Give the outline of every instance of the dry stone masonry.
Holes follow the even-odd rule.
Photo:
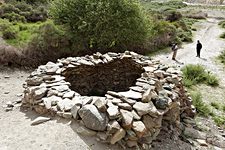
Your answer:
[[[150,146],[153,139],[155,139],[164,125],[175,126],[180,133],[181,120],[186,118],[193,117],[195,113],[191,98],[187,94],[181,82],[181,76],[180,71],[162,64],[158,61],[152,60],[148,57],[137,54],[133,52],[126,51],[125,53],[114,53],[110,52],[105,54],[97,53],[91,56],[79,57],[71,57],[59,60],[55,63],[50,62],[45,65],[40,66],[30,75],[26,81],[23,102],[23,106],[30,107],[40,114],[44,114],[48,113],[66,118],[74,119],[82,123],[86,127],[81,127],[78,131],[97,136],[99,140],[113,144],[120,143],[129,147],[133,147],[139,145]]]

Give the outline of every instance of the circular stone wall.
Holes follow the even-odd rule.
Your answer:
[[[40,66],[27,78],[24,92],[23,105],[33,108],[37,112],[41,114],[49,113],[53,115],[58,115],[67,118],[78,120],[85,126],[78,129],[78,132],[85,130],[92,134],[96,134],[100,140],[113,144],[118,142],[123,143],[129,147],[140,145],[150,145],[152,141],[157,137],[163,125],[174,126],[179,131],[180,121],[184,118],[194,116],[194,108],[190,97],[188,97],[181,82],[181,76],[179,71],[173,68],[164,65],[147,57],[128,51],[124,53],[111,53],[103,54],[97,53],[91,56],[79,57],[71,57],[59,60],[55,63],[50,62],[45,65]]]

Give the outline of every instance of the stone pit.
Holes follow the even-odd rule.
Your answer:
[[[127,51],[124,53],[114,53],[110,52],[105,54],[97,53],[91,56],[79,57],[71,57],[59,60],[55,63],[50,62],[45,65],[40,66],[30,75],[26,81],[23,102],[23,106],[30,107],[40,114],[46,114],[57,115],[65,118],[74,119],[80,122],[84,126],[79,128],[78,131],[85,130],[92,134],[97,136],[99,140],[113,144],[118,143],[125,145],[129,147],[134,147],[140,145],[151,146],[151,142],[155,139],[164,125],[172,125],[180,132],[180,126],[182,119],[189,117],[193,117],[195,113],[191,98],[187,94],[181,82],[182,78],[180,72],[174,68],[162,64],[158,61],[152,60],[148,57],[132,52]]]

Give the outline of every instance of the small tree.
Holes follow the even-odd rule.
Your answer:
[[[135,0],[56,0],[52,3],[50,11],[53,18],[57,24],[61,24],[68,29],[68,34],[70,34],[74,42],[78,44],[82,44],[85,49],[89,49],[91,48],[100,50],[101,49],[106,49],[114,47],[131,48],[131,45],[139,44],[144,42],[147,36],[147,25],[146,20],[139,6],[139,3]]]

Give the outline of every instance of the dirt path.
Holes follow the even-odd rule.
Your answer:
[[[224,32],[218,25],[219,20],[213,19],[208,19],[204,21],[202,21],[197,23],[196,26],[199,30],[195,33],[194,39],[194,43],[184,44],[182,48],[179,49],[176,60],[177,59],[180,63],[181,62],[185,64],[181,64],[171,60],[172,54],[172,52],[168,54],[161,54],[154,57],[162,62],[167,64],[176,66],[181,67],[188,64],[200,64],[204,66],[210,71],[215,74],[220,78],[222,85],[225,83],[225,77],[224,68],[222,65],[215,61],[216,57],[224,50],[225,46],[225,41],[219,38],[220,34]],[[201,51],[201,57],[200,59],[196,57],[196,40],[200,40],[203,46],[203,47]]]

